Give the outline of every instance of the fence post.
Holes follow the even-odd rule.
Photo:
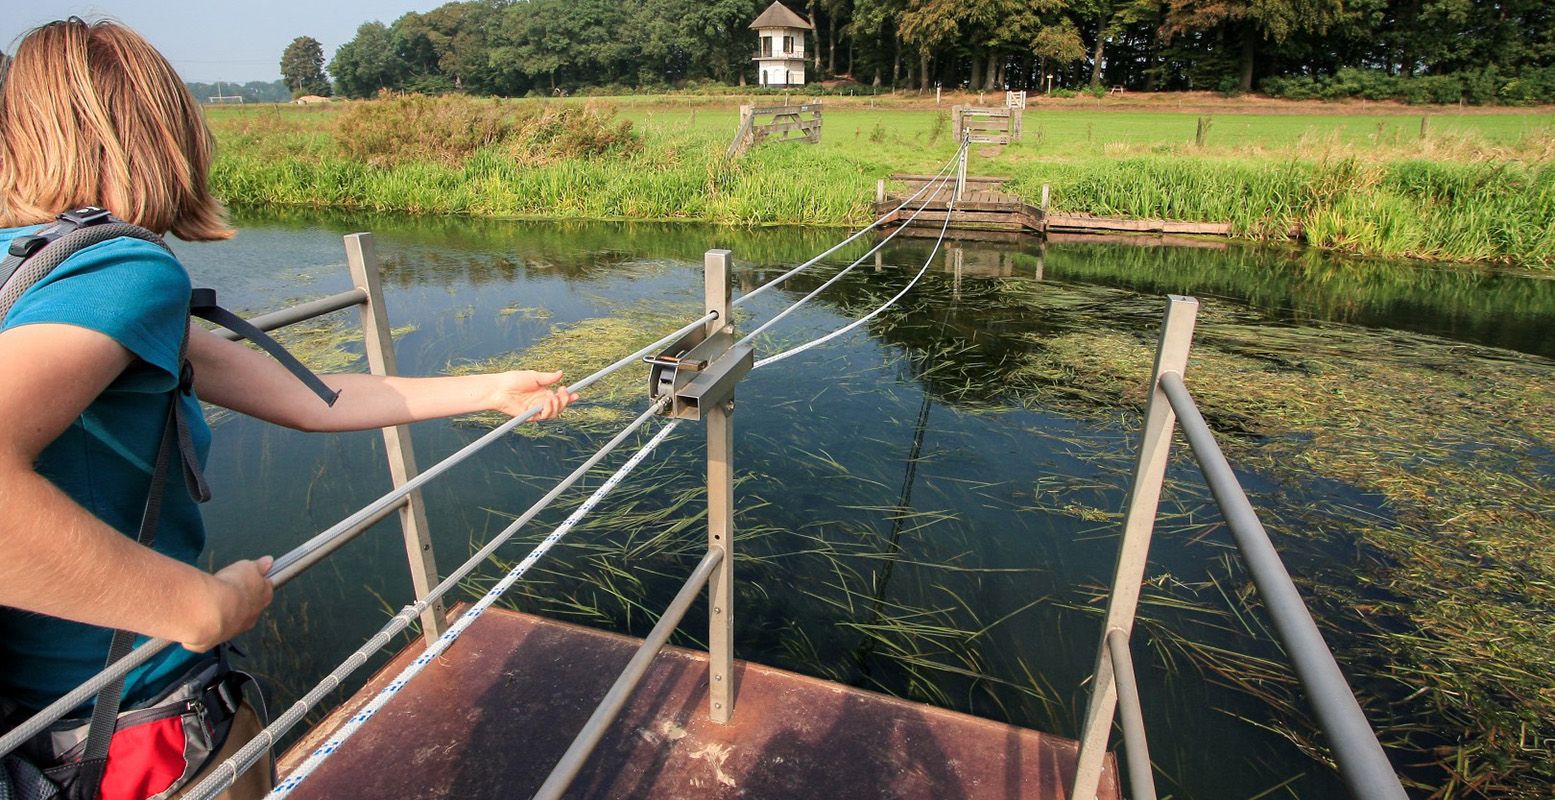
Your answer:
[[[364,334],[364,343],[370,371],[374,375],[389,376],[398,375],[396,354],[384,302],[379,266],[370,232],[344,236],[348,264],[353,282],[367,294],[366,300],[358,307]],[[422,493],[417,489],[406,496],[406,504],[399,511],[412,583],[416,597],[425,597],[439,582]],[[383,433],[392,483],[397,488],[418,475],[409,426],[384,427]],[[439,600],[422,614],[423,631],[429,643],[446,630],[445,605]]]
[[[1068,796],[1072,800],[1094,800],[1117,702],[1117,689],[1106,639],[1108,632],[1118,628],[1126,639],[1131,634],[1172,439],[1176,417],[1159,381],[1163,371],[1184,374],[1198,307],[1195,298],[1169,295],[1153,371],[1145,423],[1124,520],[1118,558],[1092,677],[1091,694],[1083,722],[1074,784]]]
[[[723,724],[731,720],[735,698],[733,682],[734,555],[733,440],[732,414],[735,402],[731,400],[705,410],[707,446],[708,548],[723,550],[723,557],[709,580],[709,715],[713,722]],[[709,336],[720,330],[733,334],[730,300],[730,278],[731,254],[730,250],[716,249],[707,252],[704,257],[706,310],[718,312],[718,318],[706,324]]]

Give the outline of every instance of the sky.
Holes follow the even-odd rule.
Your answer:
[[[427,11],[442,4],[443,0],[251,0],[242,3],[225,0],[108,0],[104,2],[73,2],[57,0],[5,0],[0,6],[0,48],[11,53],[18,37],[37,25],[74,15],[89,19],[107,17],[118,19],[144,36],[165,55],[186,81],[203,82],[227,81],[238,82],[280,80],[279,61],[286,46],[298,36],[311,36],[322,43],[327,62],[339,46],[354,37],[358,25],[376,19],[387,24],[408,11]]]

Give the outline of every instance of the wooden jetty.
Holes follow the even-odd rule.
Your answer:
[[[1112,233],[1230,236],[1232,232],[1230,224],[1116,217],[1054,212],[1045,207],[1045,201],[1034,204],[1004,189],[1009,177],[967,176],[962,196],[952,212],[949,205],[955,188],[953,179],[931,189],[925,198],[920,198],[899,211],[894,210],[916,192],[937,179],[934,175],[893,175],[877,182],[874,210],[876,216],[887,216],[885,228],[907,225],[906,235],[936,235],[949,213],[951,230],[1027,233],[1039,235],[1061,234]],[[908,224],[920,203],[926,203],[921,213]]]
[[[707,654],[668,646],[662,651],[569,790],[568,798],[848,798],[1061,800],[1072,777],[1078,744],[1056,736],[889,697],[751,663],[735,661],[737,706],[729,724],[713,724],[707,713]],[[492,609],[292,793],[297,798],[384,797],[405,798],[527,798],[534,794],[642,640],[515,612]],[[357,693],[281,759],[280,772],[286,774],[422,652],[419,639],[402,651]],[[1109,754],[1098,797],[1120,799],[1115,765]]]

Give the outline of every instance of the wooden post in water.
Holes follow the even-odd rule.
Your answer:
[[[364,334],[364,347],[371,375],[397,376],[397,361],[389,322],[385,310],[379,266],[370,232],[344,236],[348,264],[353,282],[367,294],[367,299],[358,307]],[[406,502],[399,512],[413,588],[417,598],[425,597],[439,581],[422,492],[415,490],[406,496]],[[393,487],[400,487],[418,474],[409,426],[382,428]],[[423,632],[429,644],[446,630],[445,607],[440,599],[424,611],[421,617]]]

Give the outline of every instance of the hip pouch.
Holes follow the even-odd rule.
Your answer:
[[[223,659],[212,658],[198,663],[148,704],[118,714],[105,759],[85,760],[90,722],[82,720],[59,721],[17,751],[55,787],[61,800],[164,800],[191,781],[225,742],[234,716],[243,701],[242,688],[252,678],[226,666]],[[96,795],[89,794],[96,785]]]

